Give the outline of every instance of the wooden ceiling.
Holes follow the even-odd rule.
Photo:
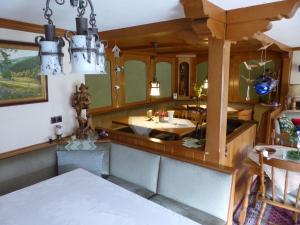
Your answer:
[[[251,50],[255,51],[264,43],[275,42],[276,45],[271,46],[270,50],[277,51],[291,51],[291,48],[275,41],[263,34],[262,32],[269,29],[271,21],[287,18],[293,16],[300,5],[300,0],[295,0],[285,1],[250,7],[226,11],[214,5],[206,0],[180,0],[184,7],[186,18],[126,28],[100,32],[100,38],[108,41],[110,49],[116,44],[120,47],[123,52],[149,53],[153,52],[152,43],[154,42],[158,43],[157,53],[166,55],[189,54],[203,54],[207,53],[209,36],[232,41],[232,51],[247,51]],[[0,27],[8,28],[39,33],[43,33],[43,26],[25,23],[2,19],[0,19]],[[62,29],[57,29],[57,32],[61,37],[65,31]]]
[[[208,48],[208,37],[211,36],[209,31],[205,24],[207,19],[202,20],[203,25],[202,32],[204,37],[197,36],[193,31],[191,27],[194,22],[190,19],[180,19],[174,20],[127,28],[104,32],[99,33],[102,39],[108,40],[110,49],[116,44],[120,47],[123,52],[152,53],[153,51],[152,43],[154,42],[158,43],[157,53],[164,55],[193,54],[207,54]],[[277,42],[262,34],[259,34],[254,37],[244,40],[233,42],[232,51],[236,52],[241,51],[255,51],[262,46],[262,43]],[[270,48],[271,51],[279,51],[283,52],[292,50],[288,47],[278,43],[278,45],[272,45]]]

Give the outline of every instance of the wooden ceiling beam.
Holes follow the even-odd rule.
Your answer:
[[[44,26],[42,25],[35,24],[23,22],[12,20],[1,18],[0,19],[0,28],[3,28],[17,30],[22,31],[35,33],[42,34],[44,33]],[[63,36],[65,32],[65,30],[64,29],[56,28],[56,34],[60,36]]]
[[[226,11],[214,5],[206,0],[181,0],[181,4],[183,5],[186,17],[193,20],[192,27],[193,32],[199,37],[209,36],[234,42],[250,38],[257,37],[264,40],[267,40],[258,34],[270,30],[272,26],[271,21],[292,17],[300,6],[300,0],[291,0],[265,4],[242,8]],[[281,50],[286,50],[290,48],[278,42],[274,42],[280,45]]]
[[[282,43],[277,41],[263,33],[257,33],[252,37],[258,40],[264,44],[272,43],[273,42],[279,49],[284,51],[289,52],[293,50],[292,48]]]
[[[227,24],[226,39],[229,40],[236,41],[247,38],[257,37],[261,39],[265,39],[261,36],[258,35],[269,30],[273,27],[272,26],[271,22],[285,18],[291,18],[295,14],[297,10],[300,6],[300,0],[289,0],[287,1],[283,1],[265,4],[248,7],[231,10],[227,11]],[[280,42],[274,42],[280,45],[283,49],[287,49]]]
[[[191,28],[191,23],[192,23],[191,19],[187,18],[182,18],[184,19],[180,19],[155,23],[150,24],[142,25],[126,28],[112,30],[101,32],[99,32],[100,37],[103,39],[111,40],[124,39],[133,39],[139,37],[144,37],[150,35],[159,35],[157,34],[165,35],[169,33],[174,33]]]
[[[226,22],[226,11],[221,8],[206,0],[181,0],[181,4],[183,5],[186,17],[189,18],[193,19],[206,18],[211,18],[217,21],[224,23]]]
[[[179,44],[159,44],[157,48],[157,53],[161,52],[160,51],[160,50],[171,49],[175,49],[180,48],[178,49],[187,48],[195,48],[195,45],[181,44],[177,43]],[[153,51],[153,46],[149,45],[144,45],[142,46],[126,47],[122,48],[122,51],[141,50],[146,50]],[[198,45],[197,46],[198,48],[206,46],[207,48],[208,42],[209,41],[203,40],[203,43],[201,43]]]
[[[282,1],[271,3],[242,8],[227,11],[227,24],[237,23],[241,23],[258,20],[267,20],[272,21],[279,20],[283,18],[289,18],[293,17],[297,10],[300,5],[300,0],[290,0],[286,1]]]
[[[272,26],[270,22],[265,20],[255,20],[257,21],[252,21],[243,23],[231,24],[227,24],[226,37],[227,40],[236,41],[247,39],[254,36],[258,31],[260,32],[264,32],[269,30]]]
[[[200,38],[209,37],[213,37],[221,39],[225,39],[226,29],[226,11],[209,2],[206,0],[181,0],[181,4],[183,5],[186,17],[193,20],[192,27],[193,32]]]

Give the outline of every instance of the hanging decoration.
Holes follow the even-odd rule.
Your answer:
[[[269,69],[265,68],[267,64],[272,62],[272,60],[267,60],[267,48],[271,46],[274,43],[269,43],[258,49],[258,51],[261,51],[261,56],[259,61],[255,62],[255,64],[250,64],[246,62],[243,62],[244,65],[248,72],[248,77],[241,75],[241,78],[244,79],[247,85],[246,96],[246,101],[251,101],[250,92],[252,84],[254,85],[255,92],[259,95],[264,95],[262,96],[269,94],[273,91],[275,90],[279,91],[275,88],[277,88],[279,81],[278,77],[278,73],[274,72],[273,72]],[[263,70],[262,74],[255,79],[251,79],[251,73],[253,69],[258,67],[262,67],[264,69]]]
[[[100,40],[97,27],[96,26],[96,15],[91,0],[70,0],[71,6],[76,7],[78,14],[76,20],[76,32],[70,31],[66,31],[64,37],[69,43],[69,47],[70,61],[72,65],[72,73],[83,74],[105,74],[105,49],[108,45],[107,41]],[[46,0],[46,8],[44,8],[44,17],[49,22],[45,26],[45,37],[41,36],[36,37],[35,41],[39,47],[39,55],[41,59],[41,73],[44,75],[57,75],[63,73],[63,65],[62,61],[63,57],[62,48],[65,44],[62,38],[55,35],[55,26],[51,18],[53,12],[50,6],[50,0]],[[89,5],[91,11],[89,19],[83,17]],[[54,0],[59,5],[63,5],[66,0]],[[88,22],[89,22],[91,27],[89,27]]]
[[[246,77],[242,75],[241,76],[242,79],[244,79],[247,85],[246,96],[245,100],[248,101],[252,100],[251,99],[250,94],[250,87],[254,81],[254,80],[251,79],[251,72],[253,69],[254,68],[258,67],[257,65],[253,64],[248,64],[246,61],[244,62],[243,63],[248,72],[248,77]]]
[[[160,96],[160,83],[157,79],[156,72],[156,57],[157,55],[156,50],[158,46],[158,44],[156,43],[152,43],[152,44],[154,51],[153,56],[152,54],[153,64],[153,71],[154,75],[153,79],[150,84],[150,96]]]
[[[121,51],[119,47],[115,44],[114,48],[112,50],[114,56],[115,62],[115,70],[114,68],[115,76],[115,83],[114,87],[115,91],[115,98],[116,106],[118,109],[119,105],[119,90],[120,92],[119,77],[120,73],[124,70],[124,67],[119,65],[118,64],[118,63],[120,56]]]
[[[254,86],[257,94],[262,95],[264,95],[263,96],[268,94],[278,86],[279,81],[276,72],[272,72],[272,71],[268,69],[267,71],[266,66],[266,64],[270,63],[273,60],[267,60],[267,48],[271,46],[274,43],[270,43],[266,45],[257,50],[260,51],[261,51],[261,58],[259,64],[259,66],[263,67],[263,74],[256,78],[256,79],[254,82]],[[277,80],[276,78],[277,76]]]

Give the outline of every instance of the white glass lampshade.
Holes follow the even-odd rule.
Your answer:
[[[208,89],[208,81],[207,77],[204,81],[203,87],[204,89]]]
[[[292,84],[294,85],[289,85],[288,96],[292,97],[296,97],[300,96],[300,85],[298,84]]]
[[[50,75],[58,75],[63,74],[62,61],[61,57],[63,56],[59,50],[59,42],[51,41],[40,41],[39,44],[40,48],[41,66],[41,74],[49,76]]]
[[[96,56],[97,56],[96,64],[96,68],[97,74],[107,74],[105,64],[105,46],[104,44],[100,42],[100,44],[98,41],[97,49],[98,51]]]
[[[72,73],[79,74],[97,74],[99,70],[96,69],[96,47],[95,38],[94,36],[78,35],[73,35],[71,38],[71,55]]]
[[[158,81],[155,81],[151,82],[150,96],[160,96],[160,85]]]

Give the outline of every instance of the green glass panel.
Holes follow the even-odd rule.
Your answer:
[[[246,99],[247,91],[247,87],[248,85],[246,81],[243,77],[247,78],[248,80],[249,76],[249,72],[243,62],[240,65],[240,71],[239,90],[239,94],[242,99]],[[250,79],[254,81],[256,78],[263,74],[264,68],[263,66],[259,66],[254,68],[253,68],[250,75]],[[267,98],[267,96],[260,96],[257,94],[256,94],[254,86],[254,82],[251,82],[250,87],[250,99],[253,100],[257,100]],[[275,61],[271,61],[271,62],[266,64],[265,68],[267,69],[265,70],[270,69],[271,71],[275,71],[276,67],[276,63]],[[258,65],[259,60],[249,60],[247,61],[246,61],[248,65]]]
[[[145,62],[136,60],[130,60],[125,62],[124,68],[125,74],[125,99],[126,103],[130,103],[144,101],[146,100],[146,66]]]
[[[160,98],[171,97],[172,93],[172,66],[170,63],[166,62],[160,62],[156,64],[156,73],[157,79],[160,83]]]
[[[92,97],[90,107],[93,108],[107,107],[112,105],[112,101],[111,80],[110,61],[106,61],[106,68],[107,74],[95,75],[86,75],[85,78],[85,82],[89,89],[88,90]]]
[[[207,78],[208,74],[208,62],[207,61],[197,64],[196,69],[196,75],[197,85],[203,85],[205,78]]]

